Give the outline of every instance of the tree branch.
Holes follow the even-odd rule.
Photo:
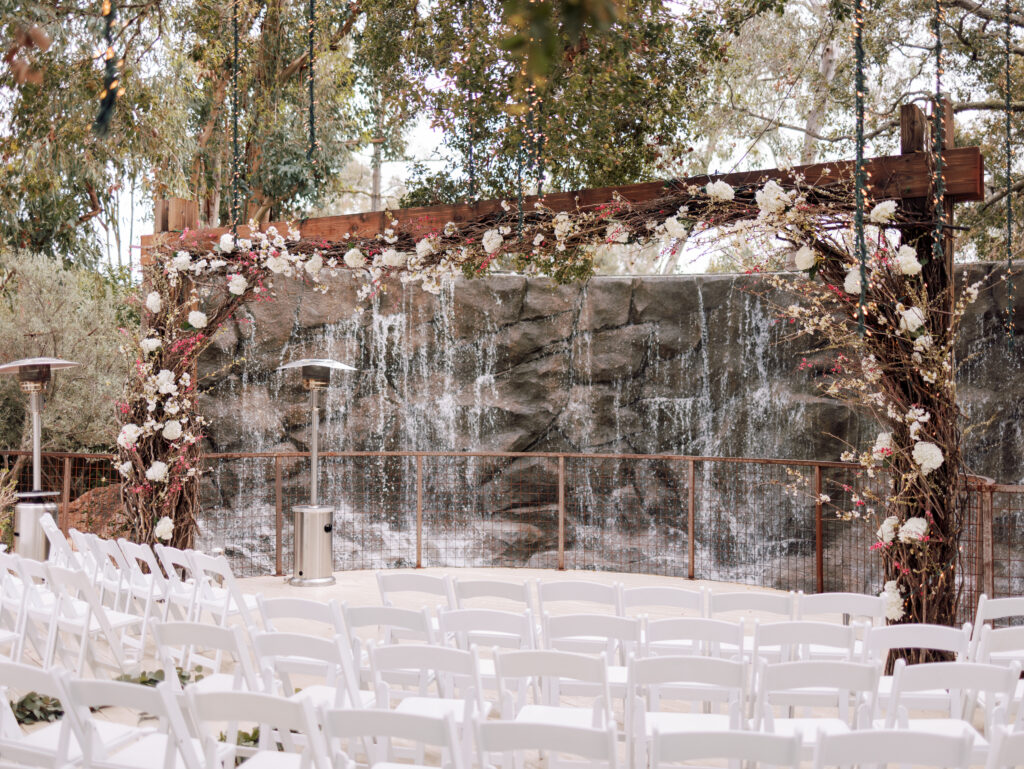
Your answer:
[[[978,17],[991,21],[1005,22],[1006,17],[1001,10],[997,11],[988,9],[981,4],[972,0],[943,0],[943,3],[948,6],[957,7],[967,11]],[[1009,14],[1010,22],[1018,26],[1024,26],[1024,16],[1016,13]]]
[[[339,32],[331,39],[329,46],[332,50],[349,34],[361,10],[360,0],[349,3],[349,13]],[[308,57],[308,50],[304,52],[291,61],[281,72],[278,77],[278,83],[283,84],[306,67]]]

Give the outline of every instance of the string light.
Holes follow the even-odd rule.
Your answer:
[[[935,42],[935,54],[936,76],[933,116],[934,122],[933,130],[935,163],[934,172],[934,217],[933,240],[933,259],[940,263],[944,263],[944,219],[945,185],[944,171],[945,161],[944,152],[946,140],[945,133],[945,106],[942,96],[943,54],[941,32],[941,23],[943,16],[941,0],[935,0],[935,11],[933,19]],[[948,279],[952,280],[952,275],[948,275]]]
[[[232,233],[236,235],[240,216],[240,169],[238,121],[239,117],[238,77],[239,63],[239,0],[233,0],[232,13],[233,42],[231,87],[232,91],[232,167],[231,206]]]
[[[863,0],[855,0],[853,17],[855,54],[856,60],[855,87],[856,139],[855,176],[855,241],[859,261],[860,283],[860,293],[858,307],[858,333],[862,338],[865,334],[865,308],[867,283],[866,248],[864,225],[865,192],[866,182],[864,155],[864,123],[865,111],[864,104],[865,86],[863,37],[864,11]]]
[[[1011,174],[1012,169],[1011,128],[1011,33],[1012,29],[1009,0],[1004,0],[1005,33],[1004,37],[1005,99],[1004,112],[1005,130],[1006,226],[1005,247],[1007,266],[1007,323],[1008,345],[1012,351],[1014,336],[1014,292],[1012,270],[1012,247],[1013,225]]]
[[[308,5],[308,88],[309,114],[308,118],[309,126],[309,145],[307,149],[307,158],[312,165],[315,181],[320,179],[320,171],[317,162],[319,143],[316,137],[315,122],[316,103],[315,92],[315,38],[316,16],[315,0],[309,0]]]
[[[103,54],[104,64],[104,87],[100,94],[100,106],[93,125],[93,130],[96,135],[103,137],[107,135],[117,99],[124,91],[119,82],[119,66],[123,64],[123,60],[118,60],[113,47],[114,28],[116,21],[116,9],[111,0],[104,0],[102,5],[101,14],[104,20],[104,33],[105,49]]]

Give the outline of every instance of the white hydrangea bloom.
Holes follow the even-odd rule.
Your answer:
[[[220,237],[219,244],[219,250],[224,253],[229,253],[235,250],[235,243],[233,234],[229,232],[224,234]]]
[[[133,423],[127,423],[122,427],[117,440],[118,445],[126,449],[130,449],[134,447],[141,436],[143,431],[141,427]]]
[[[343,258],[346,265],[353,269],[356,269],[364,266],[366,261],[361,251],[357,248],[352,248],[346,252]]]
[[[274,274],[279,274],[285,271],[288,266],[287,260],[275,254],[268,257],[265,262],[265,266]]]
[[[912,452],[913,460],[919,465],[922,475],[927,475],[942,465],[944,461],[944,456],[940,447],[933,443],[924,441],[920,441],[915,444]]]
[[[894,539],[896,535],[898,520],[897,516],[890,516],[885,519],[877,530],[876,535],[880,541],[886,544],[891,543]]]
[[[173,522],[171,518],[167,516],[163,516],[158,522],[153,531],[155,537],[164,541],[169,541],[173,534]]]
[[[555,216],[553,223],[554,233],[556,240],[563,240],[572,232],[572,223],[571,219],[567,213],[561,212]]]
[[[680,221],[677,216],[669,216],[664,223],[666,233],[670,238],[677,239],[681,239],[687,237],[687,229]]]
[[[176,420],[170,420],[164,424],[162,431],[162,437],[170,442],[178,439],[182,436],[182,427],[180,422]]]
[[[884,600],[885,606],[885,615],[888,620],[893,621],[898,621],[904,617],[904,604],[900,588],[896,580],[886,581],[883,591],[880,595]]]
[[[816,261],[814,251],[809,247],[805,245],[800,248],[796,253],[794,257],[795,266],[798,270],[805,271],[811,269],[814,265]]]
[[[148,337],[141,340],[140,345],[145,354],[151,354],[162,346],[162,341],[160,338],[152,337]]]
[[[844,291],[848,294],[859,296],[861,292],[861,278],[859,266],[855,266],[848,271],[844,281]]]
[[[909,276],[918,275],[923,268],[917,258],[915,250],[909,246],[903,245],[898,250],[896,256],[896,266],[902,274]]]
[[[912,334],[922,327],[925,322],[925,316],[923,310],[918,307],[910,307],[900,312],[899,330]]]
[[[198,310],[194,310],[188,313],[188,322],[193,328],[198,329],[206,327],[208,320],[206,314]]]
[[[167,464],[161,461],[154,461],[146,471],[146,479],[153,482],[164,482],[167,478],[168,472],[168,468]]]
[[[876,441],[872,450],[872,457],[877,460],[882,460],[892,455],[893,451],[893,440],[891,432],[883,432],[878,434]]]
[[[156,314],[160,312],[162,308],[162,300],[160,294],[155,291],[148,293],[145,302],[146,309],[151,313]]]
[[[305,271],[314,279],[318,278],[323,266],[323,259],[320,253],[317,252],[305,262],[304,267]]]
[[[172,259],[168,268],[169,272],[187,271],[189,269],[191,262],[191,255],[185,251],[179,251]]]
[[[503,236],[495,229],[490,229],[485,232],[482,238],[482,246],[487,254],[493,254],[500,248],[503,242]]]
[[[164,394],[177,394],[177,387],[173,372],[166,369],[161,369],[154,379],[154,383],[159,393]]]
[[[872,223],[883,224],[893,221],[898,204],[893,199],[876,204],[869,213],[869,219]]]
[[[541,246],[545,239],[543,233],[538,233],[533,240],[533,246]]]
[[[755,192],[755,198],[762,215],[776,215],[782,213],[792,203],[791,194],[787,194],[779,184],[773,180],[769,180],[762,189]]]
[[[228,282],[228,289],[229,293],[239,296],[243,294],[248,286],[248,283],[245,277],[240,274],[233,274]]]
[[[434,244],[430,238],[424,238],[416,242],[416,253],[419,258],[424,258],[434,253],[435,249]]]
[[[733,200],[735,196],[734,189],[726,182],[722,180],[718,180],[708,184],[705,189],[709,199],[713,202],[728,202]]]
[[[407,255],[394,249],[388,249],[382,253],[381,260],[384,265],[392,267],[401,267],[406,263]]]
[[[928,529],[928,523],[926,519],[922,517],[913,517],[906,520],[900,528],[898,536],[901,543],[910,543],[921,540],[926,536]]]
[[[123,462],[118,464],[117,469],[120,475],[124,477],[128,477],[133,467],[132,462],[128,461]]]

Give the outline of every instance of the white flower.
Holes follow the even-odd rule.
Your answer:
[[[133,423],[127,423],[122,428],[117,439],[118,445],[126,449],[130,449],[134,447],[142,433],[142,428]]]
[[[124,477],[128,477],[131,471],[133,466],[131,461],[125,461],[117,465],[117,469],[120,475]]]
[[[912,453],[913,459],[920,467],[922,475],[927,475],[942,465],[944,461],[944,456],[942,451],[939,446],[930,442],[920,441],[914,445]]]
[[[288,262],[275,254],[268,257],[265,262],[266,267],[274,274],[279,274],[285,270],[288,266]]]
[[[167,516],[163,516],[158,522],[153,531],[155,537],[164,541],[169,541],[173,534],[173,522],[171,518]]]
[[[484,249],[487,254],[493,254],[500,248],[503,242],[503,237],[496,229],[486,230],[482,238],[482,244]]]
[[[545,239],[543,233],[538,233],[533,240],[533,245],[538,246],[542,245]]]
[[[206,327],[208,320],[206,314],[200,311],[191,311],[188,315],[188,322],[193,328],[200,329]]]
[[[670,216],[664,222],[666,234],[671,238],[678,239],[685,238],[687,235],[687,229],[680,221],[677,216]]]
[[[232,233],[228,232],[223,234],[220,238],[218,246],[219,245],[220,252],[227,253],[234,251],[235,247],[234,237]]]
[[[145,354],[151,354],[161,347],[162,343],[161,339],[154,337],[148,337],[140,341],[140,345]]]
[[[769,180],[762,189],[755,193],[755,198],[762,215],[770,215],[782,213],[791,202],[791,195],[786,193],[780,185],[773,180]]]
[[[914,350],[919,353],[926,352],[932,348],[934,341],[930,334],[926,334],[919,337],[914,340]]]
[[[164,403],[164,410],[165,414],[172,415],[176,415],[180,409],[179,404],[175,401],[169,400]]]
[[[608,243],[626,243],[629,239],[629,230],[624,224],[617,222],[612,222],[606,227],[605,240]]]
[[[347,266],[354,269],[362,267],[365,263],[365,259],[361,251],[357,248],[352,248],[346,252],[343,258]]]
[[[922,540],[926,535],[928,528],[928,523],[926,519],[922,517],[913,517],[906,520],[900,528],[898,535],[900,542],[905,543],[909,543]]]
[[[818,500],[820,503],[825,504],[830,503],[831,499],[829,495],[823,493],[819,495]]]
[[[794,257],[794,261],[797,269],[803,271],[811,269],[814,265],[816,260],[815,255],[813,250],[807,246],[802,246],[796,253]]]
[[[874,459],[881,460],[892,455],[893,451],[893,445],[892,434],[888,432],[883,432],[878,434],[876,441],[872,450],[872,455]]]
[[[388,249],[381,254],[381,261],[384,265],[394,267],[402,267],[406,262],[407,256],[404,252],[400,252],[394,249]]]
[[[734,190],[730,185],[722,180],[718,180],[708,184],[705,189],[710,200],[714,202],[726,202],[734,200]]]
[[[171,272],[184,271],[188,270],[191,262],[191,257],[189,253],[185,251],[179,251],[171,261],[171,263],[167,269]]]
[[[892,221],[896,212],[897,204],[893,199],[876,204],[869,213],[869,220],[874,223],[879,224],[883,224]]]
[[[912,334],[922,327],[925,322],[925,316],[923,311],[917,307],[910,307],[900,312],[899,330]]]
[[[903,618],[904,614],[904,604],[900,588],[896,580],[886,581],[883,591],[880,595],[884,600],[885,606],[885,615],[888,620],[893,621],[897,621]]]
[[[981,285],[981,280],[969,286],[965,290],[965,295],[968,303],[972,304],[978,299],[979,288]]]
[[[151,313],[156,314],[160,312],[162,308],[162,300],[160,294],[155,291],[148,293],[145,302],[145,306]]]
[[[922,269],[922,265],[918,262],[915,250],[909,246],[905,245],[898,249],[896,257],[896,264],[900,272],[905,275],[911,276],[919,274]]]
[[[162,482],[166,480],[168,472],[168,468],[167,464],[161,461],[154,461],[146,471],[146,479],[153,482]]]
[[[163,368],[155,377],[155,385],[161,394],[177,394],[177,387],[173,372]]]
[[[173,441],[179,439],[182,434],[182,430],[181,423],[176,420],[171,420],[166,422],[163,428],[162,433],[163,438],[169,441]]]
[[[434,253],[435,250],[433,242],[428,238],[423,238],[416,243],[416,253],[420,258],[424,258]]]
[[[861,283],[860,266],[855,266],[848,271],[844,281],[844,291],[849,294],[859,296],[861,292]]]
[[[304,266],[307,273],[313,278],[317,278],[323,266],[323,259],[320,253],[315,253],[311,258],[307,260]]]
[[[890,516],[885,519],[877,530],[876,535],[880,541],[887,544],[892,542],[896,535],[896,528],[898,521],[897,516]]]
[[[248,286],[248,283],[245,277],[240,274],[233,274],[228,282],[228,289],[229,293],[239,296],[243,294]]]

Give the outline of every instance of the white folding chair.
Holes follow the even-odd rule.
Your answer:
[[[206,767],[213,767],[237,765],[254,769],[269,767],[276,769],[332,769],[322,741],[322,736],[310,703],[305,700],[293,701],[268,694],[236,691],[203,692],[190,685],[186,690],[190,713],[201,731]],[[251,725],[259,729],[258,747],[250,752],[238,749],[238,736],[241,725]],[[226,752],[229,758],[224,762],[223,757]]]
[[[522,722],[497,722],[479,723],[477,727],[477,741],[481,768],[523,769],[525,753],[542,752],[547,756],[546,767],[585,767],[589,769],[617,769],[616,736],[613,724],[598,728]],[[497,753],[501,759],[497,762],[492,758]]]
[[[164,619],[168,619],[172,614],[179,615],[174,618],[183,621],[193,620],[197,609],[198,591],[198,582],[192,560],[186,551],[159,543],[153,546],[153,551],[160,563],[167,582],[169,607]],[[177,606],[177,612],[172,610]]]
[[[155,554],[148,545],[131,542],[122,538],[117,541],[128,565],[127,588],[130,611],[142,616],[141,644],[144,650],[149,633],[149,628],[153,621],[166,621],[171,617],[176,620],[181,621],[185,619],[184,613],[170,599],[170,586],[162,572]]]
[[[362,744],[366,760],[355,765],[369,768],[425,767],[425,746],[440,748],[440,766],[446,769],[467,769],[471,764],[470,756],[465,755],[465,745],[457,736],[453,718],[449,713],[436,717],[374,709],[350,710],[320,709],[319,721],[323,728],[329,755],[336,756],[345,754],[353,760],[358,754],[356,744]],[[394,740],[414,742],[413,763],[398,763],[399,749]]]
[[[523,650],[536,648],[536,626],[531,612],[516,613],[489,609],[458,609],[441,612],[439,616],[440,634],[445,643],[468,652],[475,646],[482,650],[498,648]],[[481,683],[489,689],[498,689],[493,657],[478,658]]]
[[[102,603],[116,611],[122,610],[125,598],[127,577],[125,559],[115,542],[103,539],[92,533],[85,533],[84,537],[96,568],[91,580],[95,585]]]
[[[1024,596],[1020,596],[990,599],[985,593],[979,596],[971,642],[971,655],[973,659],[980,640],[983,626],[990,625],[997,620],[1007,620],[1013,618],[1024,619]]]
[[[593,581],[576,579],[541,582],[537,583],[539,613],[562,614],[568,606],[572,612],[578,612],[583,609],[590,613],[605,613],[619,615],[623,614],[620,598],[619,582],[609,584]]]
[[[66,718],[26,732],[22,730],[9,703],[31,692],[59,700],[63,705],[68,699],[64,678],[57,669],[43,669],[18,663],[0,661],[0,757],[34,766],[59,768],[81,759],[81,750],[71,727],[71,720]],[[122,727],[112,724],[112,731]]]
[[[196,605],[195,620],[202,621],[204,613],[208,614],[213,622],[221,626],[226,626],[230,618],[238,617],[250,633],[258,629],[255,621],[258,611],[256,596],[242,593],[236,582],[228,561],[224,556],[212,557],[198,551],[189,551],[194,568],[193,573],[197,582]]]
[[[65,536],[49,513],[44,513],[38,520],[38,524],[46,536],[50,546],[47,560],[56,565],[68,568],[83,568],[80,560],[72,550]]]
[[[627,707],[624,719],[628,753],[632,758],[632,766],[641,767],[645,765],[648,746],[655,730],[663,732],[697,732],[742,730],[746,727],[748,672],[743,662],[692,656],[659,656],[640,659],[630,659],[628,667]],[[662,703],[667,700],[686,704],[686,709],[663,710]]]
[[[525,722],[601,728],[614,722],[606,663],[602,657],[560,651],[540,650],[497,652],[495,656],[495,668],[501,699],[502,719]],[[562,703],[562,686],[586,684],[596,693],[589,707],[579,704],[581,697],[571,705]]]
[[[75,558],[79,563],[81,568],[85,570],[91,579],[95,580],[97,570],[101,564],[95,558],[92,547],[88,540],[86,534],[71,526],[68,530],[68,535],[71,540],[75,554]]]
[[[314,705],[332,708],[360,708],[370,706],[374,700],[374,693],[359,689],[346,637],[323,638],[296,633],[256,633],[252,638],[253,648],[259,669],[263,675],[265,692],[279,693],[289,698],[310,699]],[[301,680],[302,686],[296,686],[296,680]]]
[[[392,645],[399,640],[419,643],[434,644],[439,642],[434,622],[426,609],[415,610],[383,606],[366,606],[352,607],[342,604],[343,621],[348,631],[354,662],[358,667],[361,683],[370,682],[371,675],[366,647],[371,641],[380,645]],[[419,681],[416,677],[402,676],[407,683],[414,684]]]
[[[1008,725],[1005,709],[993,703],[1008,702],[1020,677],[1020,666],[1016,662],[1008,667],[964,662],[955,662],[906,665],[904,660],[898,660],[894,669],[892,696],[885,723],[887,729],[907,729],[939,735],[970,735],[973,743],[972,757],[975,762],[985,762],[988,751],[988,742],[972,724],[979,691],[985,693],[984,726],[985,734],[991,734],[995,727]],[[919,692],[933,692],[937,689],[945,693],[945,701],[940,708],[935,704],[926,710],[942,710],[939,717],[922,717],[924,708],[912,696]]]
[[[646,586],[627,588],[620,584],[619,605],[624,616],[630,616],[640,609],[649,617],[663,614],[672,617],[687,615],[702,618],[705,614],[706,589],[702,587],[696,590],[667,586]]]
[[[243,630],[239,626],[223,627],[193,622],[154,623],[153,629],[158,658],[165,672],[165,680],[170,681],[176,690],[180,690],[177,667],[189,674],[202,675],[192,686],[203,692],[245,690],[257,692],[262,690],[261,682],[253,670],[247,642]],[[232,669],[227,669],[228,661]]]
[[[55,640],[56,620],[58,609],[58,596],[49,583],[49,571],[46,563],[9,554],[9,566],[13,566],[18,574],[7,583],[15,594],[20,595],[20,611],[22,615],[22,647],[19,659],[24,660],[27,651],[25,641],[29,643],[40,665],[49,666],[52,662],[53,645]]]
[[[513,611],[517,613],[528,610],[537,617],[536,606],[530,581],[515,582],[485,579],[472,579],[456,578],[451,582],[455,601],[453,608],[458,609],[480,608]]]
[[[786,621],[795,619],[796,605],[796,593],[771,593],[752,591],[738,592],[710,593],[708,599],[708,618],[740,623],[744,628],[743,654],[748,655],[753,651],[753,625],[762,621]]]
[[[815,659],[826,659],[855,661],[855,646],[856,636],[854,627],[823,622],[801,621],[790,621],[774,623],[758,623],[754,629],[753,659],[769,662],[788,662]]]
[[[412,572],[389,572],[377,571],[376,575],[381,601],[384,606],[395,607],[399,603],[406,602],[417,608],[427,607],[430,611],[432,626],[437,631],[437,613],[434,609],[443,606],[452,607],[456,605],[451,579],[448,575],[436,576]],[[397,629],[395,639],[401,638],[404,634]]]
[[[790,735],[801,732],[807,757],[811,756],[810,750],[819,734],[846,733],[855,727],[864,728],[873,725],[876,709],[876,693],[881,666],[876,664],[816,660],[760,665],[756,674],[757,701],[754,713],[754,728],[759,731]],[[795,707],[805,708],[804,716],[777,716],[773,710],[782,705],[791,713]]]
[[[258,612],[264,629],[269,632],[298,632],[309,633],[313,624],[316,634],[330,637],[341,635],[348,637],[340,605],[335,599],[323,601],[292,597],[267,598],[260,592],[256,597]]]
[[[607,666],[607,681],[612,697],[625,697],[627,678],[625,662],[628,657],[638,654],[642,646],[643,636],[643,618],[637,618],[600,614],[570,614],[555,616],[545,615],[543,621],[543,635],[545,647],[553,650],[601,653]],[[592,692],[594,685],[565,682],[564,689],[565,694]]]
[[[160,683],[155,688],[134,683],[88,679],[75,679],[67,682],[66,686],[69,696],[65,709],[82,749],[84,765],[93,769],[201,769],[202,745],[190,733],[169,682]],[[116,721],[97,716],[105,707],[114,707],[132,714],[135,725],[129,724],[122,711]]]
[[[996,628],[989,626],[984,627],[972,661],[988,664],[1007,666],[1013,664],[1024,665],[1024,626]],[[1024,709],[1021,709],[1021,704],[1024,700],[1024,679],[1018,681],[1012,699],[1008,702],[995,703],[1003,706],[1007,712],[1007,717],[1012,719],[1019,712],[1024,716]],[[986,704],[984,691],[978,695],[980,703]]]
[[[955,655],[956,661],[966,661],[971,633],[971,623],[965,624],[963,628],[954,628],[940,625],[907,623],[903,624],[869,628],[864,640],[864,662],[886,664],[890,651],[894,649],[927,649]],[[941,707],[945,704],[947,694],[943,691],[936,689],[931,691],[921,691],[913,694],[913,706],[924,708]],[[893,676],[883,675],[879,681],[878,694],[879,708],[887,710],[893,688]],[[912,706],[910,700],[904,699],[907,706]]]
[[[655,730],[651,737],[650,769],[666,769],[674,765],[683,765],[699,760],[703,766],[710,762],[714,765],[724,761],[731,767],[738,767],[741,763],[749,769],[755,766],[771,766],[783,769],[799,769],[801,764],[802,742],[800,733],[789,736],[748,732],[678,732],[662,733]]]
[[[657,620],[648,620],[646,628],[646,654],[651,655],[692,655],[744,659],[744,629],[743,624],[718,620],[698,618],[668,618]]]
[[[949,735],[898,730],[866,730],[842,734],[822,734],[816,746],[814,758],[814,769],[825,769],[845,767],[877,767],[881,769],[887,765],[900,766],[931,767],[950,769],[968,769],[971,762],[971,736],[967,734]]]
[[[830,621],[838,620],[845,624],[849,624],[853,621],[859,621],[874,625],[885,625],[885,609],[884,600],[881,596],[847,592],[829,592],[810,594],[799,592],[796,599],[796,619],[801,620],[828,617]]]
[[[123,641],[141,626],[143,618],[110,609],[104,606],[84,571],[67,569],[51,565],[47,569],[50,584],[58,596],[48,665],[57,660],[76,675],[81,676],[87,664],[95,677],[102,669],[117,675],[131,672]],[[141,651],[135,638],[134,648],[138,653],[134,661],[141,660]],[[106,659],[102,654],[102,646],[109,653]]]
[[[21,661],[26,632],[24,627],[27,620],[26,596],[17,567],[18,556],[0,552],[0,653],[9,661]]]
[[[997,727],[990,736],[990,747],[988,760],[986,764],[986,769],[1009,769],[1024,766],[1024,729],[1017,729],[1011,730],[1004,727]]]

